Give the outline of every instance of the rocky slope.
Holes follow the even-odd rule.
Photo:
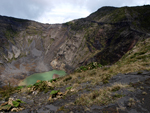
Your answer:
[[[25,20],[2,16],[0,16],[0,79],[3,86],[9,83],[9,82],[13,85],[17,85],[19,80],[23,79],[27,76],[33,73],[40,72],[48,71],[54,69],[58,69],[67,71],[69,73],[78,67],[95,61],[100,63],[103,65],[112,64],[119,60],[126,52],[132,49],[139,39],[144,39],[150,36],[150,23],[149,19],[150,15],[150,7],[148,4],[147,6],[135,7],[124,7],[120,8],[110,7],[103,7],[98,10],[86,18],[75,20],[62,24],[54,24],[54,25],[38,23],[33,21]]]
[[[148,38],[143,40],[139,40],[135,46],[129,51],[118,61],[114,64],[110,66],[106,66],[100,67],[94,62],[94,63],[88,66],[87,70],[84,70],[87,66],[80,67],[80,71],[74,73],[60,78],[47,81],[37,81],[34,85],[13,87],[9,85],[4,87],[0,91],[0,112],[9,112],[30,113],[90,113],[105,113],[103,112],[112,113],[140,113],[138,112],[145,113],[149,113],[150,111],[149,105],[150,81],[150,38]]]

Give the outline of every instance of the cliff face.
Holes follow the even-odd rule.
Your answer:
[[[75,69],[79,66],[87,64],[94,61],[101,63],[103,65],[115,63],[117,61],[129,50],[135,45],[138,40],[146,38],[150,36],[150,11],[150,6],[144,6],[140,7],[124,7],[120,8],[110,7],[103,7],[94,13],[90,15],[86,18],[75,20],[62,24],[45,24],[39,23],[32,21],[0,16],[0,80],[3,85],[10,83],[16,85],[18,81],[23,79],[27,76],[33,73],[39,72],[43,72],[55,69],[65,70],[69,73]]]

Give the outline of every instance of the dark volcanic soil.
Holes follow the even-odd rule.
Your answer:
[[[53,102],[49,102],[48,100],[50,92],[49,92],[45,94],[44,92],[36,94],[36,90],[34,93],[30,94],[29,95],[25,93],[18,94],[14,94],[10,97],[22,99],[26,104],[21,105],[25,107],[25,110],[19,112],[22,113],[56,113],[54,112],[61,113],[65,113],[63,112],[70,113],[149,113],[150,111],[149,103],[150,101],[150,95],[149,97],[150,91],[150,71],[143,71],[141,72],[137,72],[125,74],[119,74],[115,76],[110,79],[108,84],[102,84],[92,87],[89,86],[88,83],[85,85],[88,85],[88,89],[95,90],[99,89],[103,87],[110,86],[115,83],[129,84],[131,87],[125,89],[121,89],[114,93],[123,94],[124,96],[120,98],[115,102],[108,105],[100,105],[102,106],[97,105],[93,105],[89,107],[87,106],[83,106],[67,105],[65,104],[72,102],[74,103],[77,97],[84,93],[90,93],[90,91],[86,89],[81,90],[77,93],[71,93],[67,94],[64,98],[60,99],[57,100]],[[65,91],[67,86],[65,87],[60,88],[60,91],[64,92]],[[1,100],[0,104],[3,103]],[[83,84],[84,88],[85,84]]]

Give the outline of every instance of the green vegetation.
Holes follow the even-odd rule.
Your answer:
[[[27,88],[30,88],[34,85],[28,85]]]
[[[18,87],[14,87],[9,84],[8,86],[3,86],[3,88],[0,88],[0,94],[2,97],[3,98],[6,100],[8,100],[8,99],[10,96],[12,94],[16,91]]]
[[[113,93],[114,92],[120,90],[121,87],[120,86],[116,86],[112,88]]]
[[[50,95],[55,95],[60,91],[58,90],[52,90],[50,93]]]
[[[6,99],[4,100],[9,100],[7,99],[11,96],[10,95],[19,91],[20,93],[23,89],[28,88],[29,88],[28,92],[31,93],[33,91],[37,90],[42,92],[43,90],[46,94],[48,91],[55,89],[51,86],[49,86],[47,81],[41,81],[37,83],[36,83],[33,85],[29,85],[25,87],[26,86],[20,86],[14,87],[10,85],[9,86],[5,86],[1,89],[0,90],[0,95],[3,96],[1,97]]]
[[[126,54],[115,64],[110,67],[104,67],[100,64],[98,62],[94,62],[89,64],[85,66],[81,66],[75,73],[67,76],[65,76],[60,79],[53,79],[47,82],[54,83],[52,84],[56,87],[61,87],[67,85],[73,85],[65,89],[68,90],[72,89],[78,92],[78,90],[75,90],[79,88],[81,83],[84,83],[89,82],[91,86],[94,86],[101,82],[105,84],[110,82],[109,81],[110,78],[118,73],[126,73],[131,72],[138,71],[138,74],[141,74],[143,69],[150,70],[148,66],[147,68],[146,65],[150,64],[149,60],[150,58],[149,56],[148,58],[150,51],[150,39],[145,39],[147,40],[140,41],[137,43],[135,47]],[[90,105],[94,104],[105,105],[109,103],[113,102],[119,98],[123,97],[125,95],[115,93],[114,95],[113,93],[118,91],[123,88],[127,87],[127,85],[118,84],[108,87],[103,88],[105,89],[96,90],[98,91],[93,91],[90,89],[88,90],[93,92],[90,93],[88,94],[83,94],[79,97],[76,100],[74,104],[77,105]],[[50,94],[51,95],[58,95],[56,94],[60,91],[58,90],[52,90],[53,89],[55,88],[51,87],[47,86],[47,85],[46,81],[40,81],[40,82],[33,84],[35,85],[30,85],[26,87],[35,90],[47,92],[51,90]],[[16,90],[21,90],[25,87],[19,86],[21,87],[16,87],[12,92]],[[14,106],[18,106],[18,101],[16,102],[15,100],[14,105]],[[9,94],[7,91],[6,94],[7,92],[9,96]],[[5,95],[4,95],[4,96],[8,97]]]
[[[87,105],[89,106],[95,104],[102,105],[106,105],[106,104],[114,102],[116,99],[122,97],[122,95],[116,94],[118,95],[111,96],[112,92],[112,89],[113,91],[114,87],[118,87],[123,88],[128,87],[127,85],[117,84],[115,85],[114,85],[110,87],[106,87],[97,91],[94,91],[89,94],[84,94],[79,97],[75,102],[76,105]]]
[[[89,17],[90,19],[95,20],[99,20],[111,13],[116,9],[118,8],[112,7],[103,7],[101,8],[97,11],[92,14],[94,16]]]
[[[142,26],[142,30],[143,29],[147,31],[150,30],[150,26],[149,28],[150,24],[150,19],[149,21],[150,15],[150,11],[149,13],[150,6],[148,5],[146,6],[140,7],[136,7],[134,8],[134,12],[138,12],[137,15],[137,16],[136,20],[140,21],[140,26],[137,26],[141,28]]]
[[[93,26],[93,22],[87,21],[87,20],[82,18],[82,19],[77,20],[68,22],[63,24],[64,25],[69,26],[67,27],[71,27],[69,28],[74,31],[78,31],[81,30],[81,31]]]
[[[11,109],[15,108],[19,108],[21,103],[26,103],[24,102],[19,99],[14,100],[10,98],[9,101],[4,103],[0,105],[0,111],[11,111]],[[23,109],[23,108],[22,107],[22,109]]]
[[[81,70],[76,72],[70,75],[63,77],[53,84],[57,87],[62,87],[66,85],[71,85],[73,89],[75,89],[76,92],[78,92],[78,89],[82,86],[79,84],[83,83],[87,83],[88,82],[90,86],[95,86],[101,82],[105,84],[108,83],[109,83],[109,79],[119,73],[123,73],[136,72],[139,74],[141,74],[141,70],[150,70],[150,65],[149,67],[150,61],[150,56],[149,58],[150,50],[150,39],[145,39],[147,40],[141,40],[137,43],[133,49],[129,51],[117,62],[111,66],[110,67],[104,66],[101,68],[97,68],[99,67],[98,64],[96,65],[93,63],[87,66],[82,66],[77,70]],[[98,91],[93,91],[89,94],[84,94],[82,95],[78,98],[77,99],[74,104],[77,105],[89,105],[96,104],[103,105],[114,102],[115,100],[124,96],[123,94],[112,94],[122,89],[123,88],[127,87],[127,85],[121,84],[117,84],[109,87],[104,87],[104,89],[96,90]],[[88,67],[93,67],[90,69],[88,69]]]
[[[69,26],[73,24],[73,22],[69,21],[71,22],[67,22],[62,25],[64,25]]]
[[[79,22],[81,21],[70,22],[72,21],[65,23],[63,24],[70,27],[70,28],[72,28],[70,29],[75,31],[82,30],[82,28],[83,27],[79,26],[83,24]]]
[[[26,103],[20,100],[20,99],[16,99],[16,102],[22,103]]]
[[[114,23],[119,22],[126,19],[125,11],[126,9],[124,6],[123,8],[117,9],[112,12],[114,13],[111,13],[111,16],[113,20],[110,20],[114,22]]]
[[[34,85],[34,90],[43,91],[46,93],[50,90],[53,90],[54,88],[50,86],[48,86],[46,81],[41,81],[39,82],[34,84],[33,87]]]
[[[4,110],[9,111],[10,110],[12,106],[10,105],[6,105],[4,106],[0,106],[0,110]]]
[[[105,84],[109,83],[109,81],[105,79],[101,82],[103,82],[103,84]]]
[[[53,83],[51,82],[56,82],[57,81],[57,77],[56,79],[52,79],[48,81],[50,82]]]
[[[141,66],[143,66],[148,65],[150,57],[149,55],[150,49],[150,43],[149,45],[150,40],[149,39],[145,39],[147,40],[139,41],[134,48],[125,55],[124,55],[120,61],[115,64],[120,65],[121,68],[123,65],[128,65],[126,64],[130,65],[136,63],[137,63]],[[145,67],[140,67],[143,68],[147,68]]]
[[[96,47],[92,45],[94,44],[96,39],[102,39],[101,44],[103,47],[107,43],[109,43],[109,40],[105,39],[108,37],[113,37],[108,45],[112,45],[105,49],[109,51],[104,52],[103,56],[100,56],[101,61],[89,63],[89,64],[84,66],[80,66],[75,72],[67,76],[63,76],[62,78],[54,79],[47,81],[41,81],[36,83],[32,85],[24,86],[26,87],[20,86],[16,87],[6,86],[0,89],[0,94],[1,100],[8,100],[11,94],[20,92],[25,89],[27,92],[32,93],[33,91],[42,92],[46,93],[50,91],[50,96],[51,98],[55,97],[54,101],[57,98],[61,98],[60,95],[72,94],[79,93],[79,94],[73,104],[73,105],[77,105],[88,106],[96,104],[101,105],[106,105],[110,103],[114,102],[125,95],[118,93],[124,88],[128,89],[129,86],[125,84],[116,84],[112,85],[109,80],[118,73],[122,73],[137,72],[138,75],[142,74],[142,70],[146,70],[150,71],[150,39],[148,38],[144,40],[139,40],[145,35],[140,35],[140,37],[137,44],[131,49],[131,45],[134,45],[133,41],[137,40],[126,40],[130,43],[121,43],[125,40],[122,38],[120,38],[122,34],[126,34],[131,27],[136,28],[141,25],[142,33],[150,29],[150,21],[148,20],[149,16],[149,7],[147,6],[142,6],[147,8],[146,10],[142,10],[138,7],[132,10],[128,7],[120,8],[111,8],[114,10],[109,13],[110,9],[107,12],[105,8],[101,8],[98,12],[94,13],[95,15],[87,18],[92,18],[97,19],[98,15],[105,16],[109,17],[107,20],[106,17],[101,17],[96,21],[100,22],[104,22],[104,26],[100,27],[97,23],[90,22],[84,19],[74,21],[63,24],[67,26],[73,31],[70,32],[77,32],[80,30],[85,33],[84,37],[82,41],[86,40],[86,44],[88,44],[94,52],[89,55],[89,58],[96,53],[100,52],[102,50],[96,50]],[[117,54],[120,58],[123,53],[130,49],[119,61],[114,64],[110,66],[103,66],[100,64],[108,64],[113,55],[113,52],[120,51],[119,47],[129,46],[125,51],[121,51],[121,54]],[[112,31],[105,35],[105,32],[110,29],[108,28],[115,29],[111,26],[118,26],[122,22],[129,22],[129,19],[138,21],[140,23],[132,22],[133,26],[122,28],[117,28],[117,32]],[[33,33],[38,34],[37,29],[30,25],[28,29],[27,28],[28,33]],[[10,34],[14,31],[9,30],[4,33],[7,38],[11,38],[16,33]],[[12,102],[14,107],[19,107],[20,103],[25,103],[19,99]],[[11,105],[0,106],[0,109],[10,109]],[[85,50],[86,45],[81,44],[78,51]],[[125,37],[133,38],[135,36],[133,31],[130,32],[131,35]],[[59,88],[63,88],[64,87],[66,88],[65,93],[60,92]],[[129,99],[130,105],[134,105],[134,99]],[[78,54],[79,58],[84,57],[80,52]],[[100,89],[93,89],[99,84]],[[32,41],[32,39],[28,39],[29,45]],[[59,109],[64,110],[65,109],[65,105]],[[144,92],[141,94],[145,95],[148,93]],[[103,14],[100,10],[106,11]],[[54,39],[51,39],[50,42],[54,42]],[[83,92],[86,90],[88,93]],[[127,18],[128,14],[130,18]],[[31,32],[30,29],[34,29]],[[119,44],[116,42],[122,42]],[[111,52],[108,55],[107,52]],[[107,83],[109,85],[103,85]],[[144,89],[142,86],[140,89]],[[137,11],[138,13],[133,13]],[[148,16],[143,16],[147,14]],[[77,58],[73,61],[75,62]],[[109,55],[109,58],[106,57]],[[116,44],[118,44],[116,48]]]
[[[85,66],[81,66],[80,68],[76,70],[76,72],[80,72],[88,70],[96,69],[100,67],[102,67],[102,65],[97,62],[92,62],[94,63],[91,63]]]
[[[18,107],[19,106],[19,102],[15,101],[11,102],[13,103],[14,107]]]
[[[13,44],[15,45],[15,42],[13,38],[17,36],[18,35],[17,31],[12,29],[13,28],[9,26],[4,32],[4,36]]]
[[[69,90],[73,87],[67,87],[66,90]]]
[[[123,97],[125,95],[117,94],[116,92],[115,96],[114,94],[112,98],[114,99]]]
[[[23,87],[24,86],[19,86],[18,85],[17,90],[21,90]]]

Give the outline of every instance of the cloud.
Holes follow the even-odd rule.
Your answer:
[[[64,3],[60,4],[58,5],[60,6],[57,6],[53,7],[53,9],[46,11],[45,10],[45,14],[44,12],[40,18],[39,16],[39,21],[47,22],[52,23],[60,22],[59,23],[70,21],[70,20],[79,18],[88,16],[90,13],[87,9],[83,7],[82,6],[82,9],[80,5],[75,5],[68,3],[62,4]]]
[[[139,5],[150,4],[150,1],[148,0],[124,0],[126,1],[120,0],[112,0],[114,1],[106,0],[0,0],[0,15],[12,16],[15,17],[20,18],[29,19],[41,22],[48,23],[60,23],[87,16],[98,9],[103,6],[114,6],[118,7],[125,6],[134,6]]]
[[[42,12],[43,13],[44,11],[44,5],[42,5],[34,0],[1,0],[0,3],[0,13],[1,15],[5,15],[24,18],[34,19],[40,16]],[[43,10],[41,10],[42,8]]]

